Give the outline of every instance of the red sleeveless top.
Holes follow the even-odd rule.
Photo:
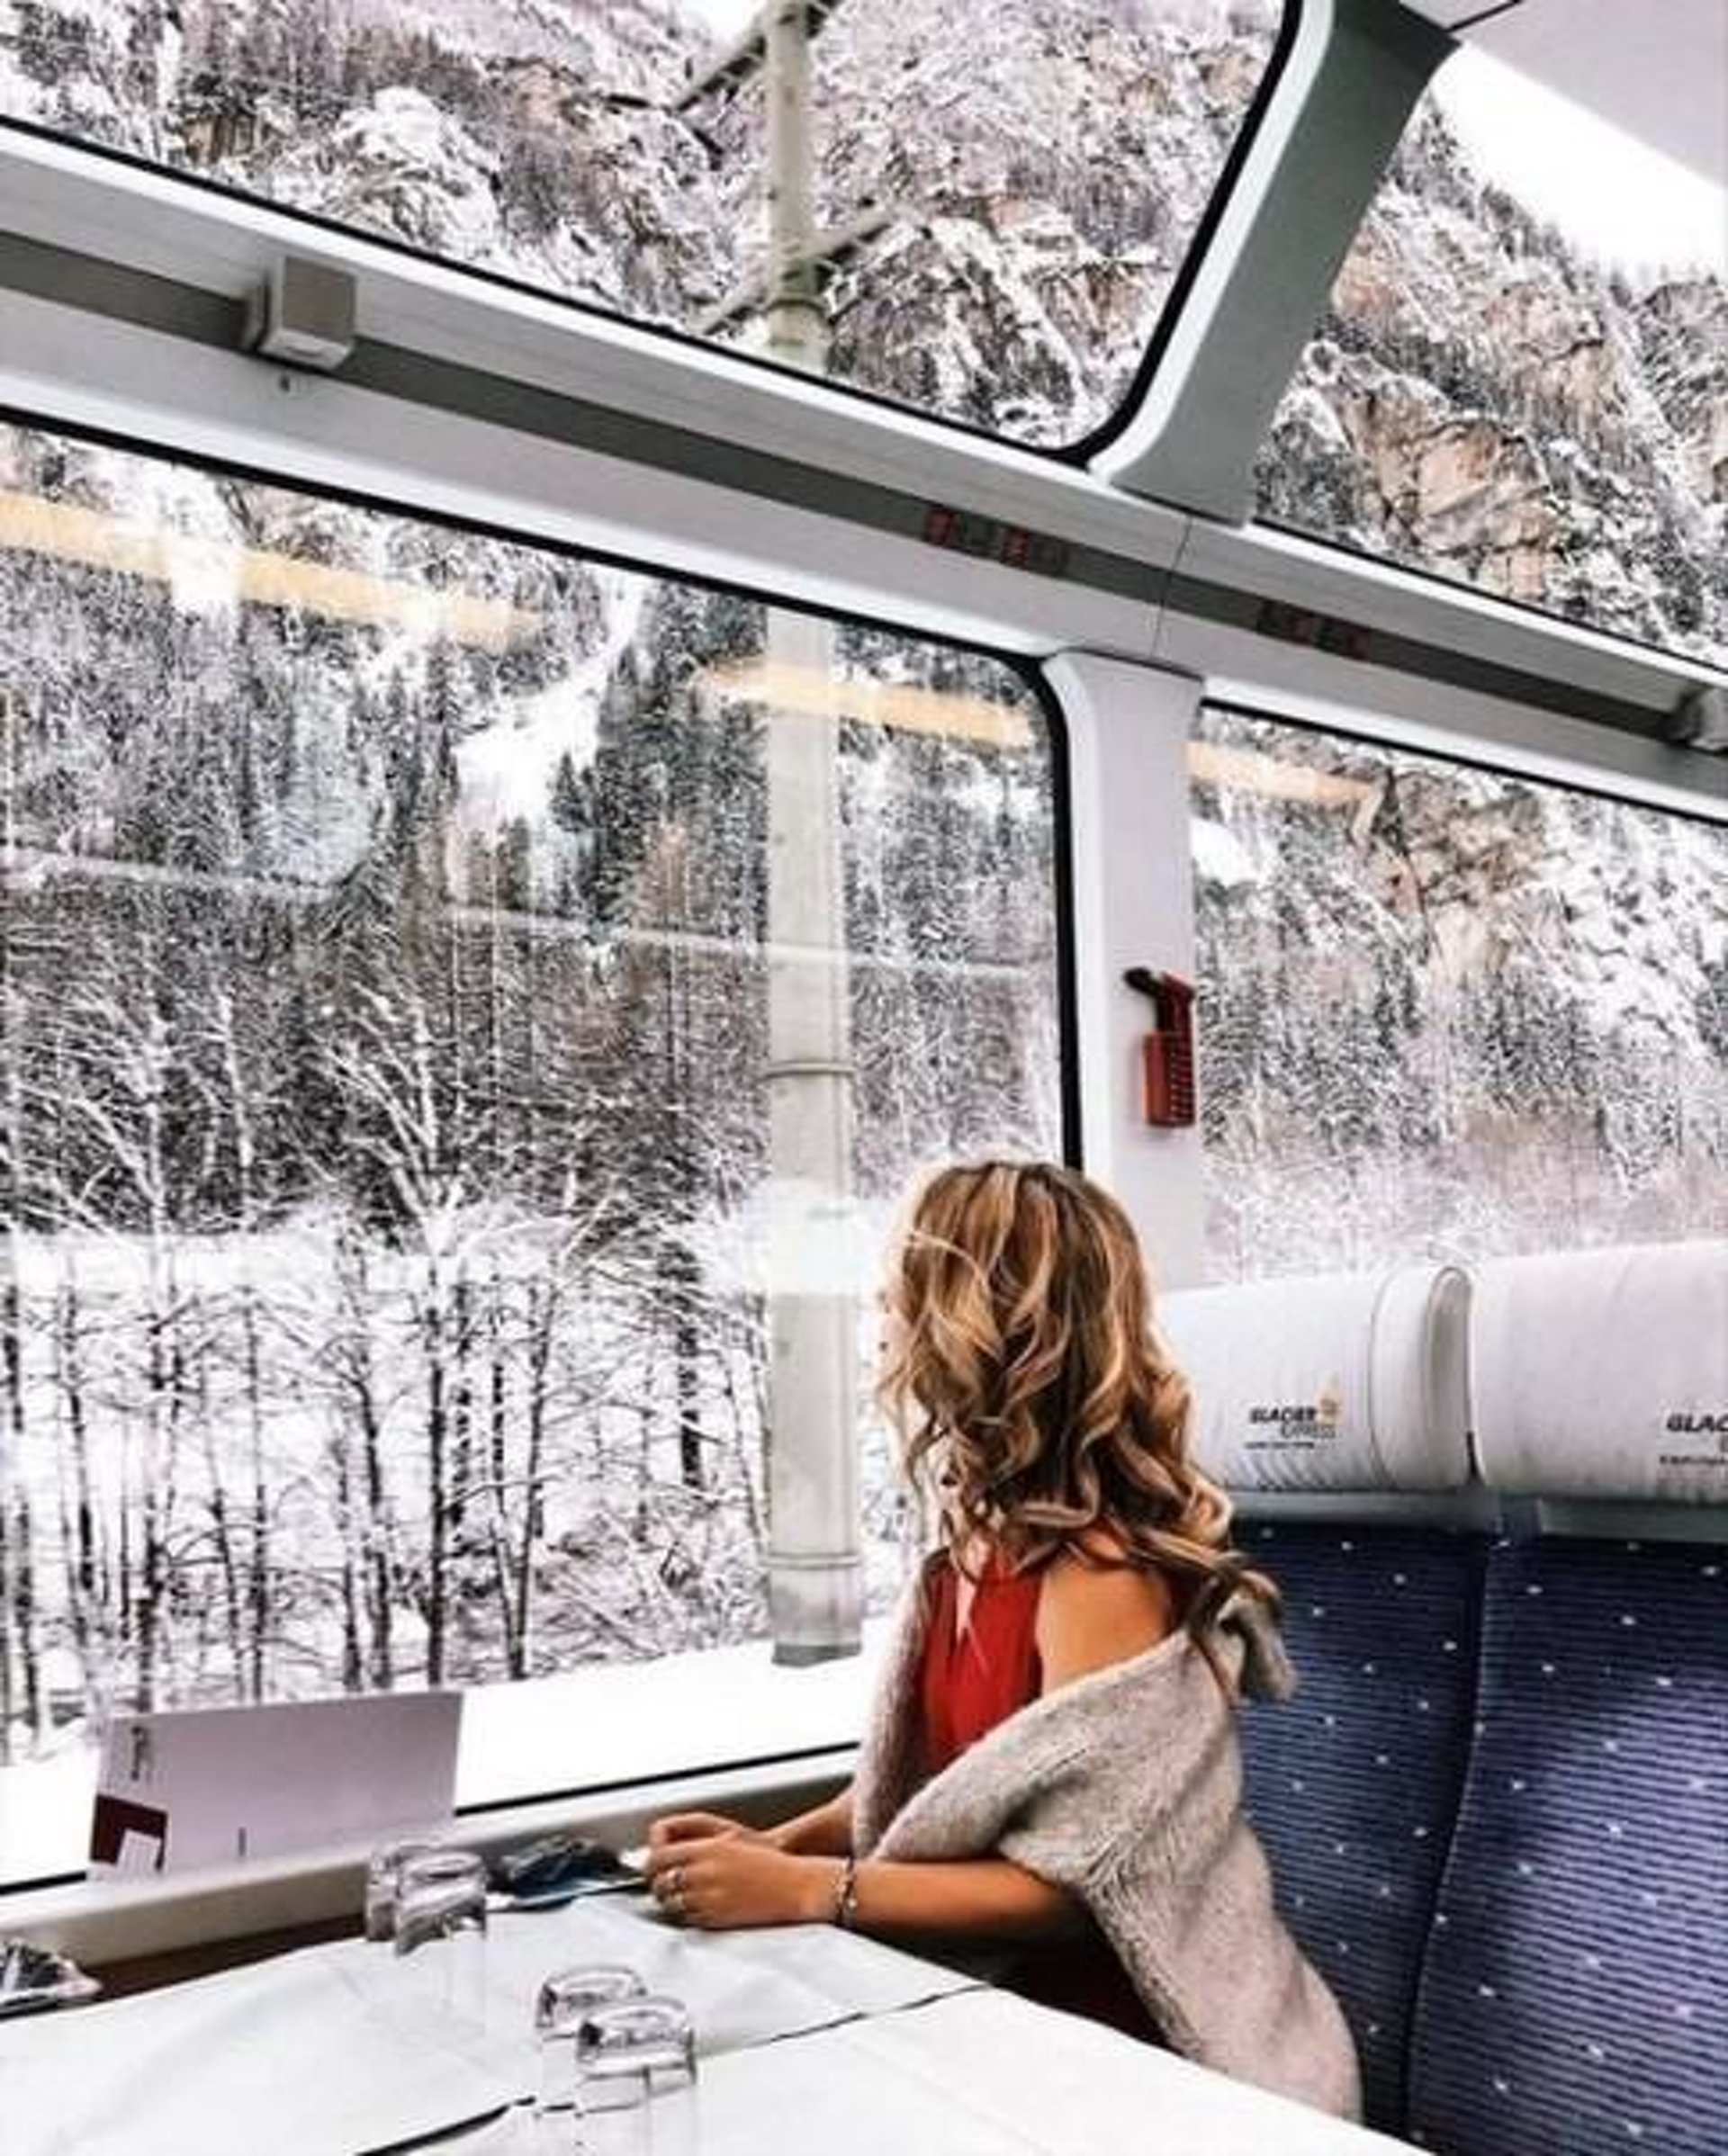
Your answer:
[[[993,1562],[976,1586],[965,1628],[958,1624],[959,1577],[952,1564],[940,1568],[924,1643],[920,1682],[922,1765],[925,1776],[935,1774],[989,1730],[1040,1695],[1043,1679],[1035,1631],[1042,1571],[1012,1574]],[[1159,2042],[1158,2033],[1107,1941],[1096,1932],[1077,1940],[1041,1941],[1016,1959],[1002,1981],[1033,2000],[1083,2015],[1145,2041]]]

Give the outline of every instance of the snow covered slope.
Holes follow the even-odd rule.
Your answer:
[[[714,40],[698,12],[662,0],[6,0],[0,6],[0,107],[642,319],[690,328],[745,278],[760,249],[763,116],[756,90],[679,115],[675,94]],[[1436,107],[1412,126],[1261,458],[1260,508],[1267,517],[1665,647],[1728,655],[1728,285],[1696,275],[1635,290],[1481,177]],[[910,0],[838,9],[817,43],[819,197],[830,219],[882,206],[891,221],[835,287],[833,370],[864,387],[1041,444],[1074,441],[1108,416],[1128,383],[1265,67],[1276,22],[1271,0],[1197,0],[1153,7],[1118,0]]]

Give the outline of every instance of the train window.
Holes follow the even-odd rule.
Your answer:
[[[0,1843],[14,1877],[79,1857],[78,1783],[94,1725],[109,1707],[244,1702],[439,1682],[467,1686],[762,1639],[765,1426],[775,1298],[792,1286],[774,1239],[800,1231],[770,1130],[770,986],[797,976],[840,984],[855,1061],[850,1163],[811,1199],[822,1262],[862,1271],[914,1164],[957,1149],[1061,1149],[1051,734],[1022,676],[987,656],[769,608],[753,598],[12,426],[0,432],[0,811],[4,815],[0,1237],[6,1478],[0,1552]],[[770,869],[775,740],[825,729],[837,876],[827,937],[776,913]],[[862,1406],[867,1566],[898,1577],[885,1445]],[[490,1797],[546,1787],[531,1744],[487,1767]],[[589,1782],[616,1774],[599,1714],[580,1736]],[[691,1739],[667,1696],[658,1763]]]
[[[611,0],[574,13],[525,0],[448,7],[420,0],[306,0],[292,8],[234,6],[230,0],[19,0],[0,20],[0,112],[575,301],[818,370],[859,389],[1038,445],[1076,442],[1108,418],[1127,392],[1270,65],[1280,29],[1280,0],[1092,0],[1054,11],[943,6],[912,12],[880,0],[811,0],[809,127],[791,130],[780,152],[791,283],[823,289],[823,319],[791,303],[771,316],[764,277],[763,205],[770,161],[760,46],[749,49],[752,0]]]
[[[1546,1248],[1728,1232],[1728,828],[1229,710],[1204,712],[1191,749],[1201,1002],[1201,1082],[1207,1193],[1206,1266],[1213,1280],[1376,1265],[1422,1253],[1466,1259]]]
[[[1723,247],[1728,208],[1722,191],[1479,52],[1465,49],[1447,62],[1412,121],[1264,445],[1257,481],[1259,515],[1272,522],[1478,588],[1651,646],[1728,661],[1728,553],[1722,545],[1721,351],[1728,311]]]

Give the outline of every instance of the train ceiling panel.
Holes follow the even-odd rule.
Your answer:
[[[1663,0],[1659,11],[1633,0],[1516,0],[1495,7],[1486,0],[1410,0],[1416,12],[1720,185],[1728,186],[1728,10],[1720,0]]]
[[[1458,31],[1491,12],[1491,0],[1407,0],[1412,10],[1449,31]],[[1501,0],[1501,4],[1514,6],[1520,4],[1520,0]]]

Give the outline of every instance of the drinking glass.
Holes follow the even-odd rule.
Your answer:
[[[648,1995],[594,2008],[580,2026],[576,2041],[578,2149],[583,2156],[698,2156],[694,2033],[688,2013],[678,2000]]]
[[[366,1873],[364,1911],[364,1938],[371,1943],[387,1943],[394,1938],[400,1870],[410,1860],[434,1852],[442,1846],[429,1837],[400,1839],[382,1845],[371,1852]]]
[[[619,1964],[585,1964],[554,1972],[540,1986],[535,2010],[535,2027],[539,2054],[538,2090],[535,2113],[537,2148],[573,2151],[577,2080],[576,2047],[579,2032],[590,2013],[598,2007],[646,1995],[646,1985],[634,1971]]]
[[[420,2003],[458,2023],[484,2028],[486,1991],[487,1873],[482,1857],[454,1848],[436,1847],[406,1860],[399,1868],[394,1947],[399,1963],[411,1957]]]

